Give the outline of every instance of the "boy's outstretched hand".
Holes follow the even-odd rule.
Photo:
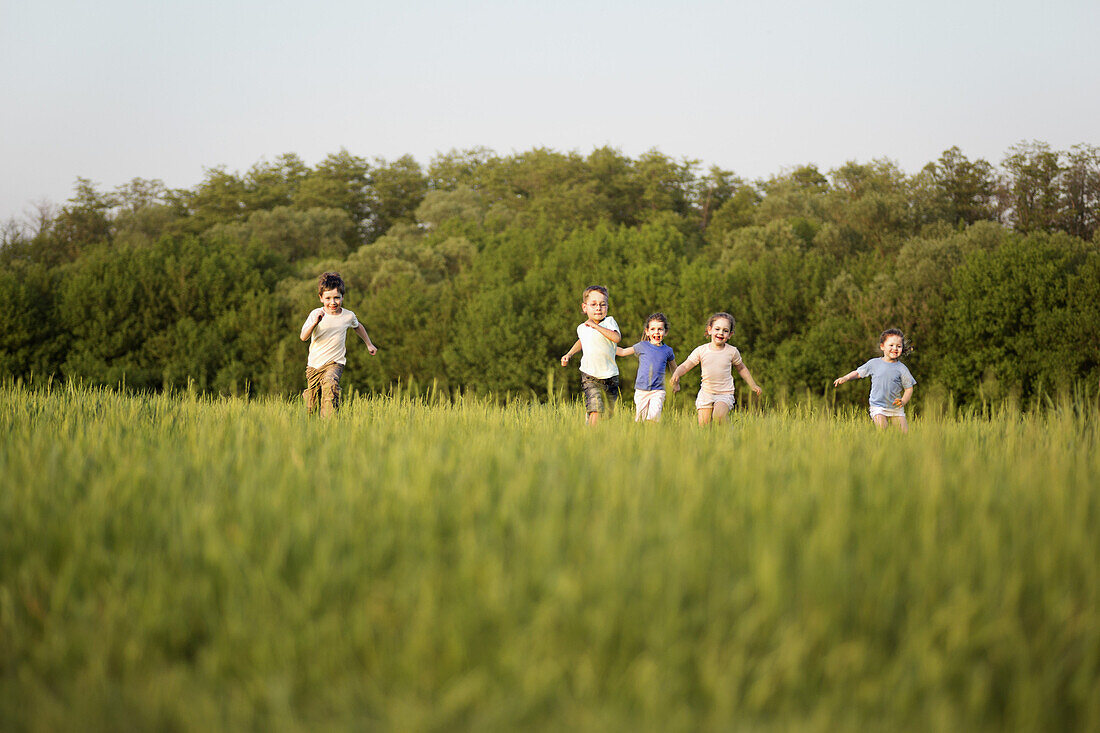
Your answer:
[[[567,354],[562,356],[560,362],[563,367],[568,365],[568,362],[570,358],[570,354]]]
[[[372,344],[368,346],[368,351],[371,356],[374,356],[377,352],[378,351],[377,347]]]

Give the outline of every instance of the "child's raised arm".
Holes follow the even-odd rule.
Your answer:
[[[860,377],[858,370],[854,370],[849,373],[839,378],[834,381],[834,387],[839,386],[844,383],[850,381],[854,379],[859,379]]]
[[[613,343],[618,344],[621,340],[622,337],[620,332],[612,329],[607,328],[596,323],[590,319],[583,324],[588,327],[596,330],[611,341]]]
[[[578,339],[565,355],[562,356],[560,361],[562,366],[567,366],[568,362],[572,356],[581,350],[581,341]]]
[[[300,339],[302,342],[309,340],[315,328],[324,315],[323,309],[318,309],[318,312],[315,318],[309,317],[303,327],[300,334]]]

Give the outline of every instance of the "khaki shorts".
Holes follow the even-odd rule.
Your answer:
[[[615,401],[618,400],[620,392],[618,375],[602,379],[581,372],[581,382],[585,397],[586,413],[600,412],[605,412],[605,397],[607,412],[613,411]]]
[[[307,388],[303,392],[303,397],[305,401],[308,413],[312,414],[319,409],[321,417],[326,417],[335,413],[339,409],[341,391],[339,381],[345,366],[336,362],[330,362],[319,368],[306,367]]]

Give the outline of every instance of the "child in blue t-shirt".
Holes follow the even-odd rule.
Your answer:
[[[904,433],[908,432],[904,406],[911,400],[915,380],[906,366],[899,361],[902,355],[908,351],[903,332],[897,329],[888,329],[880,335],[879,346],[884,356],[870,360],[855,370],[834,381],[834,387],[856,378],[872,377],[869,413],[875,425],[880,429],[884,429],[890,421]]]
[[[659,421],[666,393],[664,387],[664,377],[666,370],[676,371],[677,366],[672,348],[662,343],[668,329],[668,319],[663,313],[657,312],[647,318],[642,340],[627,348],[616,348],[616,356],[625,356],[638,355],[639,361],[634,397],[636,408],[635,422],[646,421]],[[679,391],[679,384],[674,384],[673,391]]]

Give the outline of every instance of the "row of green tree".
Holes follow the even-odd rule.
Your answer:
[[[889,161],[853,162],[825,173],[808,164],[753,183],[724,170],[651,152],[632,158],[607,147],[585,155],[538,149],[505,157],[481,148],[437,156],[425,170],[412,157],[367,160],[340,150],[312,168],[293,155],[259,163],[243,174],[213,168],[195,188],[175,191],[141,178],[107,193],[83,178],[64,207],[39,204],[25,221],[10,221],[0,231],[0,373],[16,376],[47,375],[155,389],[193,385],[215,392],[291,393],[301,388],[306,348],[296,334],[316,300],[315,277],[323,270],[340,270],[351,287],[345,303],[360,316],[381,350],[374,359],[352,342],[345,381],[361,389],[383,390],[402,380],[449,390],[546,395],[549,384],[575,391],[574,377],[554,364],[575,338],[581,289],[600,282],[611,290],[611,311],[632,339],[648,313],[661,309],[673,323],[667,340],[681,356],[703,340],[708,313],[726,309],[738,319],[735,339],[756,377],[774,395],[823,394],[831,380],[874,355],[878,332],[900,326],[917,347],[907,361],[924,388],[948,391],[960,400],[1032,396],[1100,378],[1100,148],[1083,145],[1059,152],[1040,142],[1011,148],[998,168],[953,148],[912,176]],[[860,400],[860,390],[846,390],[841,401]]]

